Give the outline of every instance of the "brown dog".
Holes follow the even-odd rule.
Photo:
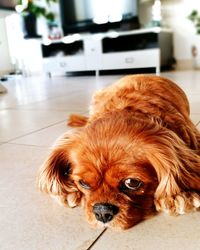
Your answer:
[[[123,78],[114,84],[96,93],[93,98],[89,118],[81,116],[72,115],[69,122],[71,126],[79,127],[60,138],[54,147],[50,155],[40,170],[38,183],[41,190],[52,195],[62,202],[72,207],[81,204],[85,207],[87,218],[92,225],[104,225],[117,228],[129,228],[158,211],[165,210],[175,214],[180,214],[200,208],[200,134],[189,118],[189,105],[185,94],[176,84],[169,80],[161,77],[150,75],[131,75]]]

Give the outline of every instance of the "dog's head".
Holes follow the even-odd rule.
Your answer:
[[[39,174],[39,185],[40,189],[58,198],[63,202],[71,206],[82,204],[85,208],[88,221],[94,225],[105,225],[111,227],[127,229],[156,212],[155,201],[159,208],[159,201],[164,199],[164,202],[167,209],[171,209],[169,199],[181,191],[179,190],[190,181],[188,177],[188,171],[184,167],[184,159],[187,159],[187,167],[192,166],[193,156],[187,150],[183,142],[172,132],[163,127],[159,122],[148,122],[139,118],[133,118],[128,112],[113,112],[89,124],[85,127],[66,134],[56,144],[47,160],[42,167]]]

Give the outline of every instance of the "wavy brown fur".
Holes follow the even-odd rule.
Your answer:
[[[40,189],[56,197],[62,202],[72,206],[82,204],[85,208],[88,221],[92,224],[97,226],[103,224],[96,219],[93,210],[94,205],[101,203],[105,204],[109,203],[119,208],[119,212],[112,221],[105,224],[110,227],[127,229],[131,227],[140,221],[152,215],[157,211],[167,211],[173,214],[182,214],[189,211],[198,210],[200,206],[200,133],[190,119],[189,114],[189,104],[185,93],[174,83],[170,80],[165,78],[151,75],[133,75],[122,78],[112,85],[96,93],[93,97],[89,117],[78,115],[72,115],[69,119],[68,125],[78,128],[64,135],[53,148],[48,158],[40,169],[38,181]],[[142,186],[133,191],[120,189],[123,182],[130,178],[142,181]],[[85,187],[80,183],[86,183]]]

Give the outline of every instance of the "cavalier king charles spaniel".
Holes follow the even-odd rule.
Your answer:
[[[171,214],[181,214],[200,209],[200,133],[189,118],[189,105],[186,95],[175,83],[168,79],[152,75],[128,75],[115,83],[94,94],[90,109],[89,117],[78,115],[71,115],[68,124],[75,128],[63,135],[56,143],[47,159],[40,169],[38,177],[38,185],[40,189],[54,197],[60,202],[71,207],[82,205],[85,210],[88,222],[95,226],[104,226],[125,229],[129,228],[159,211],[166,211]]]

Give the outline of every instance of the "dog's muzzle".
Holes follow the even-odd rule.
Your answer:
[[[117,213],[119,212],[119,208],[117,206],[107,203],[96,203],[93,207],[93,212],[97,220],[102,222],[105,223],[106,223],[112,220]]]

